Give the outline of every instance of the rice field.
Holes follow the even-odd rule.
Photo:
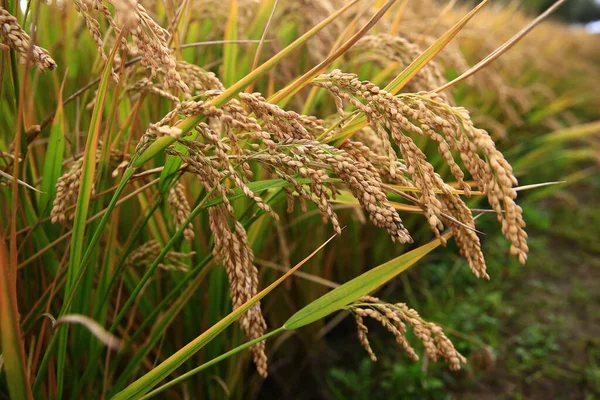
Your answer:
[[[462,396],[448,380],[477,382],[477,364],[492,359],[488,331],[474,327],[469,333],[457,328],[469,299],[457,294],[446,300],[448,311],[434,301],[465,290],[499,293],[514,283],[505,277],[527,268],[540,271],[543,252],[553,250],[538,237],[564,233],[540,223],[572,212],[573,221],[598,198],[577,195],[596,191],[600,150],[600,38],[552,17],[564,0],[533,16],[518,2],[367,1],[191,0],[156,2],[135,0],[1,1],[0,12],[0,397],[13,399],[112,398],[358,398],[364,378],[333,371],[331,361],[342,358],[346,347],[369,363],[384,359],[380,382],[394,382],[393,370],[418,365],[414,382],[446,378],[439,392],[413,392],[411,397]],[[314,384],[298,371],[322,364],[329,375],[298,397],[293,392]],[[571,239],[591,253],[584,228]],[[441,273],[449,286],[436,286]]]

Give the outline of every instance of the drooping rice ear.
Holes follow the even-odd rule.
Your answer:
[[[55,69],[57,65],[50,56],[47,50],[33,44],[30,37],[21,27],[18,23],[15,17],[2,7],[0,7],[0,40],[20,54],[23,60],[28,60],[31,51],[31,62],[42,72]]]

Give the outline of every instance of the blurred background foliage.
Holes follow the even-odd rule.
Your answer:
[[[596,0],[574,0],[569,2],[559,10],[558,10],[556,15],[567,22],[574,23],[583,23],[600,20],[600,3]],[[534,13],[538,13],[550,6],[553,2],[550,0],[528,0],[524,2],[529,10]]]
[[[596,0],[570,0],[553,14],[558,18],[568,23],[585,23],[600,20],[600,3]],[[523,0],[519,2],[523,5],[525,10],[533,14],[538,14],[542,12],[553,4],[554,0]],[[513,0],[504,0],[508,4]],[[474,2],[470,0],[465,0],[473,4]]]

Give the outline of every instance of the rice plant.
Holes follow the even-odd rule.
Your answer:
[[[597,147],[598,71],[590,38],[554,23],[541,23],[562,1],[535,20],[511,8],[496,9],[482,2],[471,9],[430,1],[304,1],[253,0],[158,2],[130,0],[19,3],[5,0],[0,6],[0,195],[2,230],[0,243],[1,393],[12,398],[79,398],[222,397],[220,390],[209,383],[215,376],[238,397],[249,395],[250,382],[266,378],[277,353],[269,354],[270,338],[321,324],[332,312],[348,312],[356,318],[357,342],[375,362],[364,319],[374,319],[391,333],[409,361],[425,355],[458,371],[467,361],[440,327],[404,303],[390,304],[373,293],[428,255],[453,240],[474,276],[490,280],[475,219],[483,212],[495,215],[508,252],[524,265],[528,255],[527,234],[517,192],[541,186],[520,187],[517,179],[562,146],[583,139]],[[574,148],[565,151],[565,157],[588,167],[598,153]],[[556,54],[556,46],[568,46],[571,62]]]

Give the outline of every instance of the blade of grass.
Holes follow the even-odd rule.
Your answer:
[[[366,295],[387,282],[413,265],[422,258],[441,244],[440,239],[436,240],[400,256],[377,267],[349,281],[314,301],[297,312],[286,321],[283,326],[287,330],[294,330],[316,321],[332,313],[341,309],[361,297]],[[442,236],[448,238],[452,235],[448,233]]]
[[[42,216],[49,215],[49,206],[56,196],[56,183],[61,174],[63,157],[65,145],[65,125],[64,110],[62,105],[64,88],[66,81],[68,69],[67,70],[60,88],[58,98],[58,105],[51,128],[49,140],[43,170],[43,174],[41,188],[44,193],[40,196],[40,200],[38,206],[38,213]]]
[[[283,326],[264,335],[247,342],[203,364],[170,381],[145,395],[139,398],[141,400],[148,399],[185,380],[203,370],[252,346],[255,344],[260,342],[285,331]]]
[[[140,399],[148,399],[213,365],[259,342],[281,333],[286,330],[293,330],[309,324],[343,308],[354,301],[376,289],[407,269],[441,244],[438,238],[430,243],[379,266],[344,284],[337,287],[297,312],[282,326],[260,337],[245,343],[205,363],[166,383]],[[451,234],[445,234],[446,239]]]
[[[100,316],[100,310],[108,308],[111,292],[116,286],[126,265],[127,256],[135,249],[136,241],[145,229],[148,222],[157,209],[162,205],[163,197],[159,197],[154,203],[152,207],[146,214],[140,224],[133,230],[135,233],[129,237],[128,241],[115,268],[111,273],[112,277],[103,294],[99,292],[97,299],[102,300],[98,302],[95,318],[98,319]],[[79,395],[83,390],[84,385],[91,379],[95,371],[96,362],[100,356],[102,348],[96,348],[91,351],[89,355],[89,362],[87,367],[76,387],[74,391],[74,395]],[[135,340],[136,335],[142,333],[146,322],[144,322],[139,328],[137,333],[128,339],[127,345]],[[163,309],[162,304],[155,308],[156,314]],[[152,315],[146,319],[152,321]],[[171,297],[167,296],[164,300],[165,301]],[[181,282],[188,282],[184,278]]]
[[[10,233],[9,248],[7,248],[4,235],[0,232],[0,343],[4,359],[4,366],[8,379],[9,392],[14,399],[33,399],[32,393],[26,366],[26,359],[18,312],[17,283],[18,266],[17,235],[17,218],[19,206],[19,178],[21,170],[20,160],[27,155],[27,141],[22,139],[25,134],[23,129],[28,77],[27,71],[31,63],[32,57],[26,57],[22,85],[19,84],[19,76],[16,63],[16,51],[11,48],[10,55],[12,74],[12,79],[15,91],[16,127],[14,143],[12,173],[10,219]],[[31,41],[28,46],[28,54],[32,54],[35,37],[35,31]],[[19,3],[15,1],[13,5],[13,15],[18,16]]]
[[[538,190],[529,195],[525,200],[528,204],[534,204],[541,199],[548,197],[552,195],[558,191],[565,188],[591,176],[598,176],[598,167],[594,165],[585,169],[580,170],[573,173],[565,177],[565,182],[555,182],[560,185],[550,185],[544,189]]]
[[[0,333],[2,353],[4,361],[3,369],[6,375],[8,390],[11,398],[16,399],[33,399],[31,390],[25,367],[25,354],[18,314],[16,290],[15,286],[11,284],[12,279],[9,266],[10,264],[8,250],[3,237],[0,238]]]
[[[344,39],[349,36],[349,34],[355,30],[355,28],[366,12],[368,8],[364,8],[354,15],[353,20],[348,23],[345,29],[338,37],[333,45],[331,50],[328,55],[333,54],[337,48],[341,45]],[[304,102],[302,109],[301,114],[307,115],[313,113],[313,107],[320,97],[322,97],[325,91],[318,87],[313,85],[309,94]],[[330,66],[335,68],[337,62],[334,61]],[[270,97],[271,95],[267,96]]]
[[[236,82],[236,76],[239,74],[237,60],[238,46],[234,44],[228,43],[223,45],[223,82],[226,88],[232,85]],[[224,40],[229,41],[234,41],[238,39],[238,5],[237,0],[229,0],[229,15],[225,27]]]
[[[113,332],[124,317],[129,309],[133,304],[136,298],[146,283],[153,275],[156,269],[177,241],[179,240],[188,224],[203,210],[206,203],[216,189],[214,188],[207,193],[199,204],[192,211],[187,219],[183,222],[178,230],[165,246],[162,248],[160,253],[153,262],[146,270],[142,278],[138,282],[137,286],[132,291],[129,298],[121,308],[114,320],[109,331]]]
[[[551,152],[556,155],[565,151],[562,143],[574,140],[580,140],[600,132],[600,121],[597,121],[589,123],[570,127],[547,134],[533,140],[531,144],[534,148],[526,153],[517,157],[513,163],[514,170],[521,170],[530,168],[537,163],[542,163],[546,162],[547,155]],[[520,153],[524,149],[518,149]],[[523,147],[530,146],[524,144]]]
[[[570,127],[556,131],[547,135],[540,136],[539,144],[551,144],[559,143],[576,139],[581,139],[587,137],[587,136],[596,134],[600,132],[600,121],[596,121],[584,124]]]
[[[20,179],[16,179],[16,183],[25,187],[38,193],[44,194],[45,192],[39,190],[29,184],[25,182]],[[12,182],[15,180],[13,176],[1,170],[0,171],[0,177],[3,177]]]
[[[51,243],[49,243],[40,250],[18,265],[18,269],[22,268],[29,264],[39,257],[43,255],[59,243],[64,240],[71,236],[72,231],[70,231],[61,236],[55,240]],[[158,183],[158,179],[156,179],[134,191],[123,198],[114,202],[118,205],[123,203],[127,200],[134,197],[144,190],[148,188],[157,183]],[[88,218],[87,223],[91,223],[101,217],[106,219],[107,211],[106,209]],[[84,260],[82,263],[83,265],[81,274],[86,267],[86,260],[90,256],[84,256]],[[123,188],[117,187],[122,192]],[[74,287],[77,287],[77,282]]]
[[[258,45],[255,54],[250,70],[251,72],[257,68],[260,58],[260,57],[267,33],[271,23],[278,4],[280,0],[275,0],[265,26]],[[246,88],[246,92],[251,93],[254,87],[254,83],[252,83]]]
[[[450,41],[458,34],[475,15],[487,2],[487,0],[483,0],[443,35],[430,46],[402,72],[387,85],[384,89],[392,94],[396,94],[430,61],[441,51],[445,48]]]
[[[199,274],[187,288],[178,296],[176,301],[168,309],[164,309],[160,319],[156,320],[148,339],[144,344],[142,348],[138,349],[134,355],[129,360],[128,364],[119,375],[118,381],[113,384],[112,391],[113,393],[123,388],[127,382],[139,367],[139,365],[151,350],[156,348],[157,343],[163,336],[166,330],[181,311],[188,301],[191,296],[197,291],[198,287],[205,277],[205,274]]]

